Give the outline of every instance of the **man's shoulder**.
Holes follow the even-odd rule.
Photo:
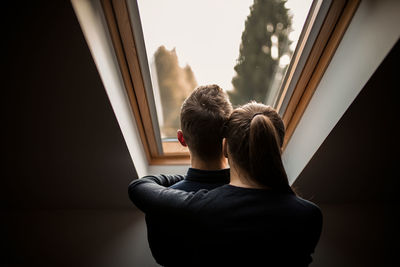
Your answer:
[[[185,175],[179,174],[149,174],[147,175],[146,175],[142,177],[141,176],[141,180],[143,178],[151,178],[153,177],[158,178],[175,179],[179,180],[179,181],[185,178]]]
[[[173,185],[184,179],[185,177],[184,175],[176,174],[159,174],[155,175],[151,174],[142,177],[133,181],[132,181],[130,185],[140,183],[154,183],[168,187]]]
[[[213,170],[206,170],[193,168],[189,168],[185,176],[185,179],[171,186],[171,188],[183,190],[189,192],[196,192],[202,189],[212,190],[225,184],[229,183],[229,169]]]
[[[169,188],[171,188],[183,190],[183,189],[188,183],[189,182],[185,179],[182,180],[176,183]]]
[[[189,192],[196,192],[200,190],[204,189],[208,191],[215,189],[227,183],[210,183],[197,181],[193,181],[188,179],[185,179],[171,186],[171,188],[176,189],[183,190]]]

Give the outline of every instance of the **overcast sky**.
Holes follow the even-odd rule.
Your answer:
[[[235,74],[233,67],[239,55],[239,48],[245,21],[250,12],[249,8],[254,0],[138,0],[139,8],[149,62],[153,62],[153,56],[158,47],[163,45],[169,50],[175,47],[181,67],[188,63],[192,68],[199,85],[216,83],[226,90],[232,89],[231,81]],[[292,40],[297,41],[312,2],[312,0],[288,0],[286,5],[293,15],[293,33],[289,36]]]

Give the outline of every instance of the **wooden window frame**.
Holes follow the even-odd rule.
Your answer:
[[[282,117],[286,128],[285,138],[283,145],[283,149],[285,149],[299,122],[327,68],[349,24],[361,0],[333,0],[316,39],[298,80]],[[289,79],[284,86],[284,91],[290,83]],[[277,107],[278,111],[281,107],[283,97]]]
[[[104,13],[120,69],[140,136],[149,165],[181,165],[190,164],[190,157],[188,152],[179,148],[179,142],[169,142],[169,144],[163,144],[163,149],[169,153],[161,153],[157,143],[156,134],[153,125],[155,118],[151,116],[145,85],[140,64],[127,2],[132,0],[101,0]],[[286,127],[286,132],[283,149],[286,147],[309,102],[328,66],[356,10],[360,0],[332,0],[331,4],[304,66],[294,88],[282,117]],[[293,82],[293,76],[291,72],[295,70],[298,62],[294,62],[290,71],[286,74],[288,78],[283,85],[283,92],[277,104],[278,111],[282,106],[282,100],[287,92],[288,85]]]

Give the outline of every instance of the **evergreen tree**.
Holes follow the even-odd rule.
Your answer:
[[[228,93],[233,104],[240,105],[248,102],[251,100],[255,100],[259,102],[264,102],[269,89],[272,83],[274,74],[276,69],[279,64],[279,58],[284,54],[289,52],[289,48],[290,42],[288,38],[291,28],[291,18],[285,5],[286,0],[255,0],[250,10],[250,14],[247,18],[244,31],[241,38],[240,54],[235,67],[236,75],[232,80],[233,90]]]
[[[167,50],[164,46],[160,46],[155,53],[154,56],[161,101],[164,120],[161,124],[162,124],[161,132],[163,137],[176,137],[176,132],[180,127],[180,122],[179,118],[180,114],[180,107],[185,99],[197,85],[196,79],[190,66],[186,65],[183,69],[179,66],[178,59],[175,49]]]

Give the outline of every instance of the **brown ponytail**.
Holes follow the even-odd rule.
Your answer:
[[[258,103],[252,102],[234,110],[229,119],[226,125],[226,135],[229,151],[232,158],[239,167],[243,171],[247,174],[248,178],[253,180],[259,184],[280,191],[291,191],[281,158],[281,149],[285,132],[284,125],[280,117],[273,108]]]

